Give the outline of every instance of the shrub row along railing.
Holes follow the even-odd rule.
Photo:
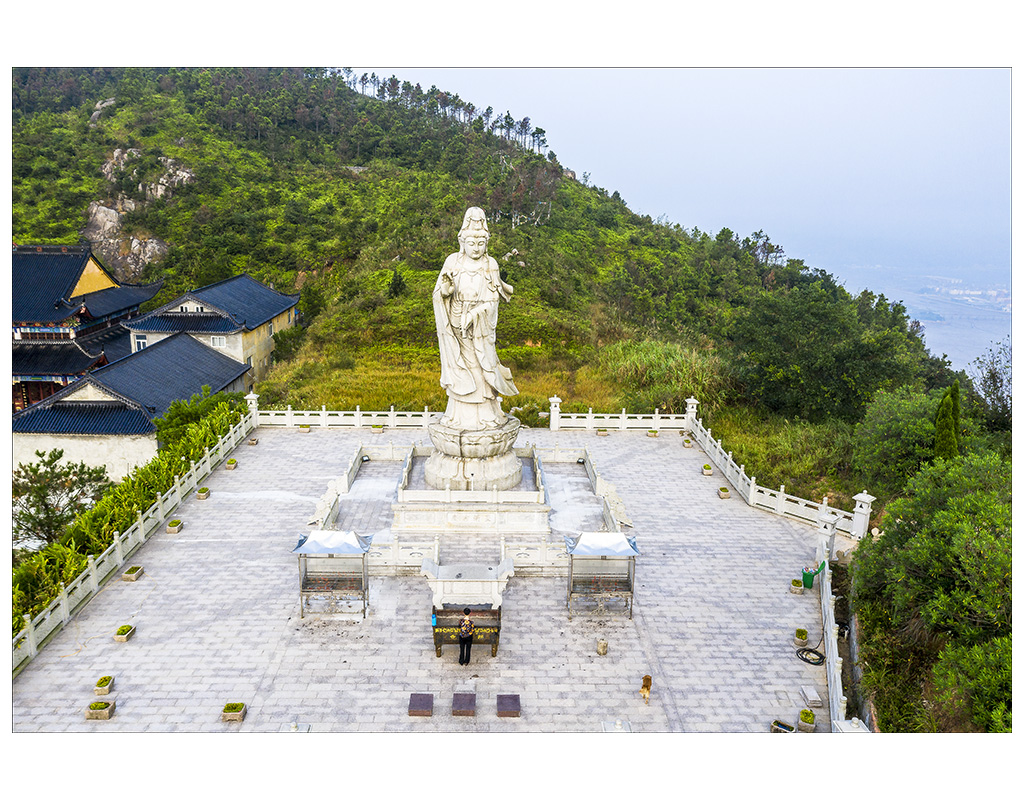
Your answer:
[[[113,534],[113,543],[98,556],[88,555],[86,570],[61,590],[60,595],[35,617],[25,614],[26,627],[12,640],[12,671],[16,672],[31,660],[47,640],[66,625],[74,613],[100,591],[101,587],[153,533],[163,529],[169,516],[181,503],[256,426],[256,415],[250,411],[211,447],[206,448],[202,457],[193,463],[186,472],[174,477],[174,484],[167,492],[160,494],[151,506],[138,514],[137,521],[124,531]]]

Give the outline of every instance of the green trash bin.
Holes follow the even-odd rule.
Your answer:
[[[808,589],[813,587],[814,577],[825,567],[825,562],[823,561],[816,570],[809,568],[803,568],[802,573],[802,577],[803,587]]]

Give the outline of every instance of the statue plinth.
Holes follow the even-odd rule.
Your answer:
[[[493,428],[465,430],[440,422],[429,424],[428,433],[436,451],[428,458],[425,468],[426,483],[435,489],[476,490],[509,489],[519,485],[522,479],[522,463],[512,450],[521,425],[518,419],[509,416],[503,425]]]

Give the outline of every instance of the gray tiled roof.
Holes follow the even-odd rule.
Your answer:
[[[68,376],[82,374],[96,364],[103,355],[102,349],[98,347],[88,349],[79,340],[45,341],[20,340],[13,343],[12,350],[12,373],[15,378],[19,376]]]
[[[155,431],[155,426],[147,413],[140,408],[120,401],[63,401],[40,407],[33,407],[15,416],[12,425],[13,433],[116,435],[146,434]]]
[[[29,433],[55,432],[84,434],[89,433],[124,434],[143,433],[155,430],[151,422],[145,427],[139,414],[150,420],[162,415],[175,399],[187,400],[207,386],[215,393],[224,389],[247,371],[248,367],[212,349],[184,333],[177,333],[151,346],[94,371],[36,404],[13,415],[14,432]],[[96,408],[86,409],[86,402],[68,400],[87,383],[113,395],[110,401],[88,402]],[[118,406],[124,413],[116,413],[112,406]]]
[[[155,296],[162,285],[162,281],[146,285],[122,285],[74,298],[70,297],[91,255],[88,247],[33,247],[21,246],[13,248],[12,261],[12,319],[14,323],[57,323],[73,315],[85,304],[89,314],[95,317],[103,317],[133,308]]]
[[[185,333],[177,333],[127,357],[92,372],[91,376],[103,385],[140,403],[154,416],[162,415],[175,399],[187,399],[201,391],[202,386],[209,385],[213,392],[220,391],[248,370],[247,366],[203,344]]]

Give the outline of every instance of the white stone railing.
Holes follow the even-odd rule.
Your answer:
[[[858,720],[852,725],[846,720],[847,698],[843,693],[842,674],[843,659],[838,655],[838,641],[839,631],[835,619],[835,605],[836,599],[832,592],[832,576],[829,559],[830,555],[827,539],[821,538],[816,553],[819,565],[823,562],[825,566],[819,574],[819,586],[825,660],[831,728],[831,732],[855,730],[869,731],[868,727]]]
[[[327,410],[326,406],[322,406],[320,410],[294,410],[290,405],[284,410],[258,409],[258,422],[259,426],[278,427],[297,427],[301,426],[335,428],[426,428],[429,423],[437,418],[441,412],[430,412],[426,405],[422,412],[396,411],[393,405],[389,411],[362,411],[358,405],[354,411]]]
[[[17,672],[31,660],[52,636],[66,625],[74,613],[100,591],[100,587],[120,569],[137,549],[155,533],[165,528],[167,519],[189,493],[195,489],[234,448],[238,446],[255,426],[255,415],[250,411],[210,448],[206,448],[199,462],[192,462],[189,470],[175,479],[174,485],[143,512],[139,513],[137,521],[123,532],[115,532],[111,546],[98,556],[88,556],[87,569],[61,591],[59,596],[34,618],[25,615],[26,626],[12,641],[12,671]]]
[[[623,408],[620,414],[595,414],[591,407],[587,413],[566,413],[554,407],[549,418],[549,424],[552,430],[569,429],[597,430],[601,429],[614,430],[686,430],[688,426],[686,415],[662,414],[657,408],[650,414],[627,414]]]
[[[737,465],[730,452],[726,452],[720,440],[715,440],[699,419],[694,419],[689,432],[693,440],[704,452],[709,462],[721,472],[724,477],[750,506],[803,522],[816,525],[823,518],[833,513],[837,518],[836,529],[859,540],[866,534],[873,498],[865,492],[854,497],[855,509],[851,512],[829,506],[826,500],[818,503],[786,493],[784,485],[775,490],[759,486],[753,476],[746,476],[744,465]]]
[[[393,533],[391,542],[385,543],[372,543],[368,552],[368,569],[370,575],[399,576],[420,574],[424,558],[428,558],[436,563],[439,559],[440,547],[438,534],[431,539],[415,540],[401,537],[398,533]]]
[[[514,560],[516,573],[524,577],[568,577],[569,555],[564,541],[553,542],[546,538],[515,536],[507,536],[503,533],[500,537],[500,557],[503,562],[507,557]]]

